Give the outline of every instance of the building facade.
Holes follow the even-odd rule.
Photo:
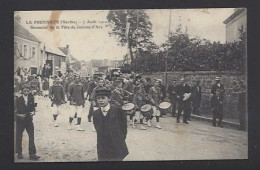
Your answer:
[[[17,15],[14,20],[14,70],[16,75],[20,75],[26,77],[35,74],[40,74],[40,44],[41,42],[32,34],[20,24],[21,18]]]
[[[226,24],[226,42],[231,42],[238,41],[240,35],[239,28],[240,30],[243,25],[244,31],[247,27],[247,12],[245,8],[238,8],[236,9],[235,9],[233,14],[224,21],[223,23]]]
[[[42,74],[44,77],[48,77],[52,75],[56,75],[60,76],[65,74],[66,72],[67,67],[66,62],[66,56],[61,50],[56,47],[49,46],[43,45],[42,49],[41,50],[42,65],[43,70]]]

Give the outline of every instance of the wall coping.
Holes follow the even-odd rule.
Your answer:
[[[197,74],[202,75],[221,75],[219,76],[224,75],[246,75],[246,73],[237,72],[227,71],[220,71],[222,72],[216,71],[170,71],[172,72],[167,72],[167,74],[176,74],[191,75]],[[146,72],[142,73],[139,74],[143,75],[158,75],[165,74],[165,72]]]

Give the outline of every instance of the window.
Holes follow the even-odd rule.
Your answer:
[[[35,56],[35,52],[36,54],[35,47],[32,47],[32,57],[34,60]]]
[[[27,58],[27,47],[28,46],[24,45],[23,56],[25,58]]]

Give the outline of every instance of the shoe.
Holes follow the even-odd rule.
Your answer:
[[[216,124],[213,124],[213,127],[216,127]]]
[[[142,126],[139,128],[142,130],[146,130],[146,128]]]
[[[183,123],[188,124],[189,124],[188,121],[183,121]]]
[[[22,154],[18,154],[17,158],[19,159],[23,159],[23,155]]]
[[[186,120],[191,121],[191,119],[189,118]]]
[[[35,155],[30,155],[30,160],[37,160],[41,157],[39,156],[38,156],[34,154]]]
[[[56,121],[54,124],[54,127],[58,127],[58,123]]]
[[[79,125],[76,130],[79,131],[84,131],[86,130],[82,129]]]
[[[220,124],[220,125],[217,126],[223,128],[223,127],[224,126]]]
[[[149,119],[148,123],[148,127],[151,127],[151,121]]]
[[[67,129],[68,130],[72,130],[71,125],[69,125]]]
[[[161,129],[160,125],[158,124],[157,126],[156,124],[156,128]]]
[[[180,121],[181,120],[177,119],[177,123],[180,123]]]

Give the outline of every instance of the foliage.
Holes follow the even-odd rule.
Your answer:
[[[130,53],[131,61],[133,61],[135,57],[134,56],[134,52],[138,51],[137,48],[143,50],[147,50],[151,43],[152,33],[152,24],[149,20],[149,17],[143,9],[139,9],[141,10],[113,10],[109,11],[107,18],[110,24],[109,25],[112,29],[112,31],[108,34],[111,36],[115,36],[119,42],[121,46],[125,46],[127,43],[127,39],[128,37],[129,42],[128,47],[130,49]],[[127,38],[126,36],[126,19],[128,15],[128,21],[130,24],[128,36]]]
[[[161,45],[161,47],[156,47],[156,50],[141,51],[140,53],[141,57],[136,59],[132,64],[132,69],[138,72],[160,72],[165,71],[166,61],[166,57],[167,59],[167,70],[170,71],[228,71],[245,72],[246,60],[246,31],[242,26],[239,30],[240,34],[240,40],[235,42],[222,44],[219,42],[211,42],[205,39],[200,39],[199,37],[191,38],[187,33],[187,31],[183,33],[181,30],[181,24],[175,32],[171,34],[168,41]],[[157,50],[161,48],[165,50]],[[168,56],[167,56],[167,52],[169,49]]]

